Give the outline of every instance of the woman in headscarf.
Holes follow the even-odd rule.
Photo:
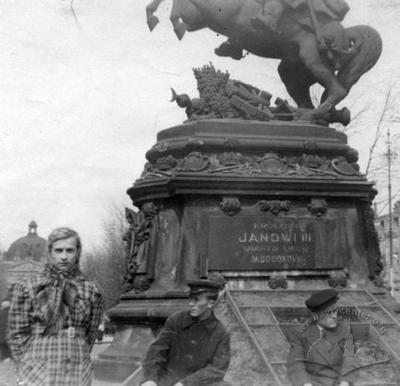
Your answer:
[[[97,331],[103,312],[103,298],[95,284],[87,280],[79,270],[79,260],[81,252],[81,241],[78,233],[69,228],[57,228],[49,236],[47,245],[48,251],[47,263],[43,272],[37,276],[14,286],[9,317],[9,337],[8,342],[17,367],[19,385],[34,386],[86,386],[91,384],[92,376],[92,364],[90,358],[90,352],[95,341]]]

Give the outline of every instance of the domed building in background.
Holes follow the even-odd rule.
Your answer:
[[[27,235],[18,239],[11,244],[8,250],[4,255],[2,262],[0,258],[0,270],[3,274],[4,279],[0,288],[0,294],[3,298],[13,284],[37,274],[43,270],[46,260],[46,240],[38,235],[37,232],[38,225],[35,221],[31,221],[28,226],[29,230]]]
[[[31,221],[28,226],[29,230],[27,235],[18,239],[12,243],[5,257],[5,261],[23,261],[29,259],[39,262],[43,260],[45,252],[46,240],[37,234],[37,229],[38,225],[35,221]]]

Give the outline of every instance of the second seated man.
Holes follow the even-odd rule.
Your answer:
[[[336,304],[339,298],[337,291],[333,289],[325,289],[314,293],[305,303],[308,309],[312,311],[314,315],[314,321],[304,330],[302,334],[295,335],[291,343],[291,348],[287,363],[287,370],[288,376],[293,386],[347,386],[351,385],[350,379],[342,375],[342,371],[345,360],[351,363],[354,359],[354,343],[350,323],[338,321],[338,311]]]

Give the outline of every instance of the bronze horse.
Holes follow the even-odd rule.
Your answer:
[[[341,0],[346,7],[341,15],[322,11],[315,8],[334,0],[269,0],[174,0],[170,16],[177,37],[181,39],[187,31],[195,31],[205,28],[209,28],[219,34],[226,36],[228,40],[215,50],[217,55],[240,59],[244,50],[261,57],[281,59],[278,69],[280,76],[286,87],[288,92],[300,108],[313,109],[309,89],[311,85],[318,83],[325,89],[320,105],[312,114],[321,115],[334,108],[347,94],[360,77],[376,63],[382,51],[382,42],[378,32],[371,27],[362,25],[344,29],[340,22],[349,7]],[[262,22],[266,4],[271,1],[276,3],[282,10],[276,29],[263,28]],[[159,21],[154,14],[162,0],[153,0],[146,8],[148,26],[152,31]],[[291,7],[291,2],[297,5]]]

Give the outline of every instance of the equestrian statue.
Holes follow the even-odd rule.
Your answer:
[[[374,66],[382,52],[382,41],[377,31],[370,26],[362,25],[344,28],[341,23],[350,8],[344,0],[173,0],[170,18],[177,37],[181,40],[187,30],[191,32],[206,28],[227,37],[227,41],[223,42],[215,51],[216,55],[241,60],[245,51],[261,57],[279,59],[278,72],[289,94],[293,99],[304,116],[311,119],[335,110],[335,106],[342,101],[362,75]],[[162,0],[153,0],[146,9],[148,27],[153,30],[159,21],[155,13]],[[315,110],[310,94],[310,87],[316,83],[320,84],[324,89],[319,105]]]

